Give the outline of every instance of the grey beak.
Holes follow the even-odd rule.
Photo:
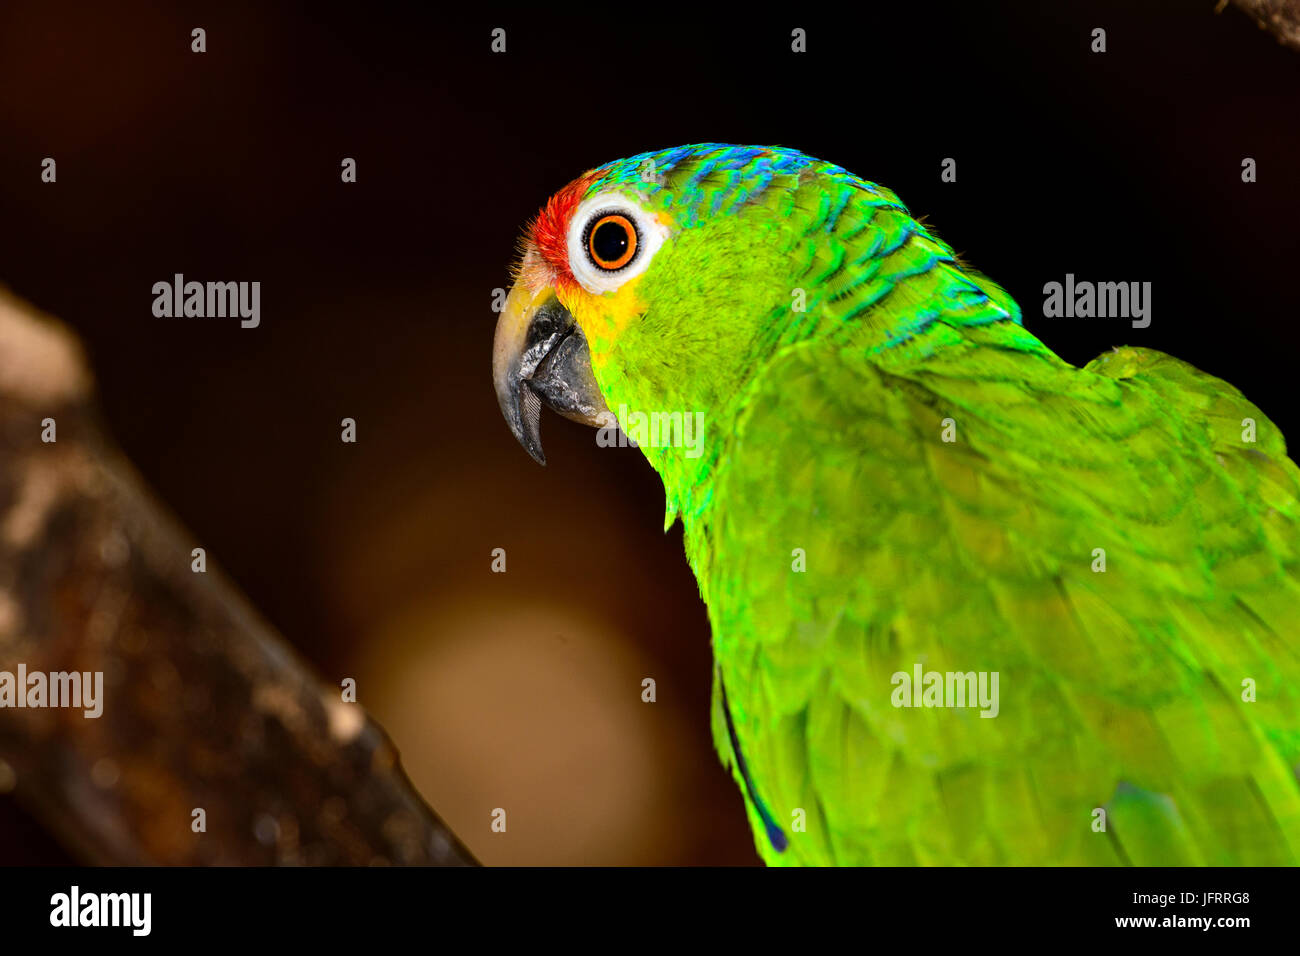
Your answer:
[[[540,419],[542,402],[569,419],[598,427],[613,422],[593,374],[587,341],[579,325],[549,289],[532,298],[516,285],[497,324],[494,344],[493,377],[500,408],[513,435],[538,463],[546,465],[540,438]]]

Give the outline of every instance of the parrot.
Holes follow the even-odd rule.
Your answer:
[[[1029,330],[1013,297],[962,259],[887,188],[791,148],[704,143],[645,152],[592,169],[552,196],[525,230],[493,340],[493,386],[511,434],[542,465],[541,409],[630,438],[664,484],[665,532],[681,521],[685,554],[708,612],[713,662],[710,729],[722,764],[737,783],[760,859],[781,866],[1025,866],[1294,865],[1300,857],[1300,474],[1277,427],[1234,386],[1158,350],[1118,346],[1080,368],[1062,359]]]

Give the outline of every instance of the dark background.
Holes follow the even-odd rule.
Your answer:
[[[1293,368],[1300,338],[1294,259],[1300,210],[1300,60],[1231,7],[1215,16],[1213,3],[923,3],[906,13],[866,4],[839,14],[794,4],[782,15],[629,4],[627,12],[451,14],[435,5],[325,7],[318,4],[83,5],[2,0],[0,25],[0,281],[81,333],[95,367],[107,423],[136,465],[222,567],[330,682],[357,677],[361,701],[389,729],[423,795],[485,863],[755,863],[740,800],[708,740],[708,624],[675,530],[662,534],[662,486],[635,450],[597,449],[592,431],[548,415],[543,427],[549,467],[536,467],[505,430],[490,383],[491,297],[507,280],[518,231],[550,193],[595,164],[652,148],[701,141],[791,145],[889,186],[972,263],[1023,303],[1027,326],[1073,363],[1123,343],[1164,349],[1238,385],[1290,434],[1299,434]],[[1041,286],[1070,272],[1081,279],[1153,282],[1153,325],[1142,331],[1116,320],[1043,320]],[[262,282],[262,327],[244,331],[234,319],[155,319],[151,286],[179,272],[192,279]],[[65,852],[0,795],[0,863],[65,862]],[[358,420],[359,443],[339,442],[341,417]],[[790,53],[790,29],[808,30],[808,53]],[[641,703],[640,680],[657,678],[659,703]],[[1091,28],[1106,28],[1108,53],[1089,52]],[[341,158],[357,159],[358,183],[340,183]],[[508,834],[489,832],[494,807],[508,810]],[[57,159],[57,185],[39,181],[43,157]],[[190,53],[191,28],[206,28],[208,52]],[[507,549],[508,573],[489,573],[494,547]],[[1258,160],[1258,183],[1240,182],[1244,156]],[[957,158],[958,182],[940,182],[942,158]],[[507,53],[490,53],[490,31],[507,29]]]

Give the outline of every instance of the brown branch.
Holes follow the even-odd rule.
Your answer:
[[[0,291],[0,705],[0,790],[9,789],[77,855],[88,862],[115,864],[473,864],[473,858],[413,790],[386,735],[357,704],[343,702],[340,688],[323,685],[238,591],[211,566],[204,574],[192,571],[193,540],[170,517],[97,424],[91,379],[78,346],[67,330]],[[102,716],[86,717],[86,707],[18,707],[4,697],[6,671],[13,692],[21,664],[28,674],[102,673]],[[46,419],[54,419],[56,442],[42,441]],[[207,829],[197,833],[195,810],[202,810]],[[31,683],[16,692],[35,702]]]
[[[1300,2],[1296,0],[1233,0],[1234,4],[1254,20],[1259,27],[1271,31],[1280,42],[1296,50],[1300,50]],[[1228,0],[1221,0],[1216,11],[1221,11]]]

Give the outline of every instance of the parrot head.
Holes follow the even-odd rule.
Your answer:
[[[537,461],[545,463],[539,432],[542,404],[572,419],[597,426],[613,424],[612,408],[718,413],[753,358],[763,321],[775,307],[790,303],[790,270],[780,261],[789,251],[781,205],[795,203],[800,177],[844,171],[791,150],[704,144],[642,154],[591,170],[552,196],[525,233],[514,283],[496,327],[493,362],[494,382],[502,412],[514,436]]]
[[[891,191],[826,162],[786,148],[701,144],[651,152],[606,164],[581,176],[553,196],[525,232],[514,284],[496,326],[493,362],[494,383],[502,412],[517,441],[541,464],[540,417],[543,403],[577,422],[628,429],[628,417],[636,414],[699,415],[710,438],[698,460],[689,460],[673,442],[641,449],[669,486],[695,483],[717,455],[746,387],[778,349],[805,339],[847,334],[865,348],[905,341],[924,322],[947,310],[981,321],[1008,317],[1015,304],[1004,307],[994,285],[976,286],[957,265],[952,251],[914,219]],[[943,280],[915,278],[945,270]]]

